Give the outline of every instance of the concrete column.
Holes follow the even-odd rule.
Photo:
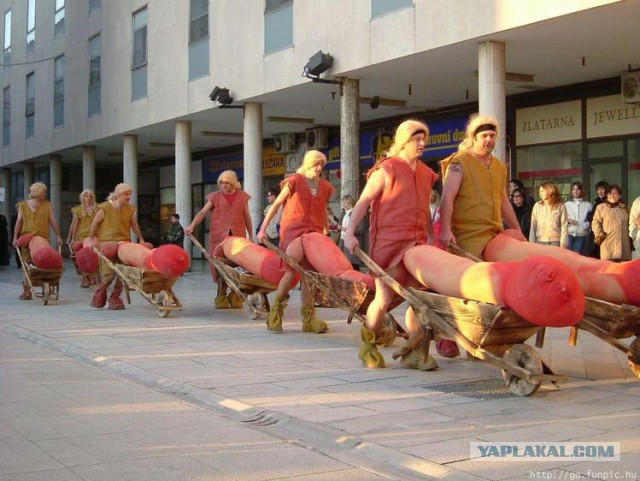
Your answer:
[[[191,123],[186,121],[178,121],[175,125],[175,211],[180,217],[181,223],[183,227],[189,224],[192,219],[192,212],[191,189],[192,184],[191,175]],[[189,238],[185,237],[184,247],[187,252],[191,254],[191,242]]]
[[[95,146],[87,145],[83,147],[82,151],[83,173],[83,189],[89,189],[95,192],[96,187],[95,180],[95,156],[96,150]]]
[[[123,182],[129,184],[134,189],[131,197],[131,203],[138,208],[138,180],[137,169],[138,161],[137,136],[133,135],[124,135],[123,156]],[[113,189],[114,185],[110,188]]]
[[[2,204],[2,213],[6,218],[9,225],[9,229],[11,232],[11,219],[13,212],[12,194],[11,185],[11,168],[2,168],[1,173],[0,180],[0,184],[4,189],[4,201]],[[11,243],[11,236],[9,240]],[[10,231],[10,235],[12,234]]]
[[[500,130],[497,145],[494,151],[494,155],[504,162],[508,162],[506,154],[507,150],[506,141],[506,115],[505,78],[505,47],[503,43],[490,41],[480,44],[479,51],[479,114],[494,116],[498,121]]]
[[[52,207],[53,215],[60,229],[62,194],[62,163],[61,156],[57,155],[52,155],[50,158],[50,176],[49,197]],[[57,240],[54,233],[51,231],[51,246],[57,246]]]
[[[30,186],[34,183],[34,167],[33,163],[27,162],[23,162],[23,181],[24,185],[23,192],[23,199],[25,200],[29,199],[30,190]]]
[[[243,188],[252,198],[250,205],[250,210],[254,233],[263,216],[263,201],[262,170],[262,143],[263,139],[262,116],[262,105],[258,103],[246,103],[244,106],[244,171]]]
[[[359,111],[360,106],[359,101],[359,80],[346,78],[343,85],[343,94],[341,98],[341,125],[340,129],[341,135],[340,145],[341,167],[341,192],[337,194],[341,198],[348,194],[352,195],[357,200],[359,196]]]

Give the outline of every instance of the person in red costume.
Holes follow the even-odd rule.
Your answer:
[[[231,235],[238,237],[247,237],[253,242],[253,230],[249,207],[250,196],[243,190],[235,172],[231,170],[226,170],[219,175],[217,182],[219,190],[208,195],[204,206],[196,215],[190,225],[185,228],[185,235],[191,235],[197,225],[201,223],[209,212],[211,212],[209,242],[209,251],[212,255],[217,245],[221,243],[225,238]],[[243,304],[242,299],[233,292],[229,293],[221,292],[215,300],[216,309],[233,308],[242,308]],[[214,282],[218,282],[215,269],[212,265],[211,272]]]
[[[435,242],[430,212],[430,191],[437,178],[437,174],[420,160],[427,142],[429,131],[427,125],[417,120],[406,120],[399,125],[394,136],[394,141],[385,158],[380,159],[369,173],[366,185],[352,212],[343,245],[352,252],[358,242],[355,236],[355,231],[371,204],[370,239],[370,257],[391,276],[405,286],[418,285],[417,281],[411,276],[403,265],[402,260],[407,250],[414,246]],[[395,328],[385,325],[384,318],[394,293],[382,280],[376,279],[376,296],[367,309],[366,322],[361,331],[362,342],[359,355],[364,364],[371,368],[385,368],[385,361],[377,346],[390,344],[395,337]],[[405,319],[410,338],[407,345],[415,345],[415,337],[421,336],[422,330],[410,307]],[[411,366],[426,370],[435,369],[438,365],[430,355],[421,366]]]
[[[458,153],[442,162],[444,178],[441,212],[442,226],[440,240],[446,246],[453,243],[486,261],[520,261],[533,256],[548,256],[563,262],[574,272],[586,296],[614,303],[640,304],[640,283],[634,281],[640,274],[640,261],[631,261],[618,264],[587,258],[566,249],[524,242],[517,219],[509,202],[506,192],[506,166],[491,154],[495,147],[498,131],[498,123],[493,117],[475,115],[470,118],[466,131],[466,137],[459,147]],[[511,229],[503,230],[503,220]]]
[[[131,230],[137,235],[140,243],[144,241],[137,219],[137,208],[130,203],[132,188],[130,184],[120,183],[109,196],[107,201],[98,206],[98,210],[91,224],[85,246],[90,249],[100,243],[131,241]],[[108,300],[108,308],[112,310],[125,310],[124,302],[119,298],[123,288],[122,282],[105,262],[101,261],[100,266],[101,282],[92,299],[90,306],[97,308],[103,308],[107,302],[107,289],[116,276],[116,280],[112,294]]]
[[[13,237],[13,244],[16,249],[21,249],[18,245],[18,240],[20,236],[27,235],[39,236],[49,242],[50,237],[49,226],[53,229],[57,238],[58,248],[62,243],[59,228],[54,216],[51,204],[46,200],[47,194],[47,186],[39,181],[30,186],[29,190],[30,194],[28,200],[18,204],[18,214]],[[20,300],[31,300],[32,294],[26,278],[23,282],[23,292],[19,297]],[[22,248],[21,252],[25,262],[31,262],[31,255],[28,248]]]
[[[322,151],[310,150],[305,154],[302,165],[295,174],[285,179],[282,183],[280,193],[269,209],[258,234],[258,239],[261,243],[266,235],[267,227],[282,205],[283,207],[280,231],[280,248],[285,251],[292,242],[306,233],[315,232],[326,234],[328,230],[327,205],[335,190],[327,180],[321,178],[321,172],[327,160]],[[270,332],[281,333],[284,310],[288,301],[292,282],[295,276],[295,271],[288,267],[279,283],[274,304],[271,308],[267,325]],[[315,308],[309,285],[302,279],[302,310],[303,332],[323,333],[328,331],[328,325],[315,317]]]

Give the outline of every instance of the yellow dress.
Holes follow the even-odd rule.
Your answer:
[[[448,173],[448,167],[455,162],[462,166],[463,178],[457,195],[454,201],[451,225],[452,231],[459,246],[463,249],[479,257],[490,240],[503,231],[502,203],[507,181],[507,168],[498,158],[492,156],[489,166],[485,167],[477,158],[467,152],[459,152],[442,162],[443,175],[445,180]]]
[[[97,211],[95,208],[90,214],[86,212],[82,204],[71,209],[73,216],[79,220],[79,224],[73,241],[80,241],[88,237],[90,231],[90,227],[92,222],[95,217]]]

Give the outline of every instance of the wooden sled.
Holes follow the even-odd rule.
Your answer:
[[[42,298],[43,304],[48,305],[50,299],[59,300],[60,284],[60,280],[64,271],[64,267],[57,269],[41,269],[25,261],[21,253],[22,248],[18,247],[16,250],[19,258],[24,276],[30,289],[37,288],[41,288],[41,291],[35,293],[36,297]]]
[[[425,334],[425,339],[420,346],[426,358],[431,341],[437,332],[439,336],[455,341],[474,357],[488,362],[502,369],[503,377],[511,392],[519,396],[528,396],[536,392],[544,380],[553,383],[566,380],[566,376],[555,375],[543,361],[535,349],[523,343],[538,332],[540,327],[523,319],[514,312],[502,306],[456,298],[410,288],[405,288],[389,276],[362,251],[356,247],[355,253],[375,275],[379,277],[392,289],[410,303]]]
[[[303,277],[310,287],[312,295],[315,300],[317,307],[330,308],[340,308],[346,310],[349,314],[347,321],[350,325],[354,317],[364,324],[367,309],[375,296],[375,291],[371,289],[363,282],[353,281],[323,274],[305,269],[288,254],[268,241],[268,239],[264,239],[264,244],[275,252],[290,266]],[[391,313],[387,312],[385,322],[388,326],[395,326],[399,336],[407,338],[406,332],[396,321]],[[405,301],[403,297],[395,296],[389,307],[390,311]]]
[[[98,249],[94,247],[93,250],[99,257],[103,261],[110,267],[121,280],[124,286],[127,303],[131,305],[130,291],[134,290],[139,293],[142,297],[155,307],[159,316],[165,318],[169,316],[173,310],[182,310],[182,304],[171,288],[179,278],[166,278],[156,271],[151,269],[145,269],[114,263],[109,259]]]
[[[216,270],[219,277],[217,285],[218,285],[217,296],[224,295],[228,288],[237,294],[242,300],[248,312],[251,319],[256,319],[261,315],[268,315],[270,308],[267,294],[276,290],[278,287],[270,283],[259,277],[246,272],[242,272],[237,269],[239,266],[228,259],[224,258],[211,256],[193,235],[190,235],[192,242],[201,252],[208,261]]]

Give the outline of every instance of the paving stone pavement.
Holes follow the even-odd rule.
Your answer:
[[[515,397],[503,388],[501,370],[485,362],[438,358],[440,370],[428,373],[402,369],[390,356],[395,346],[384,350],[389,369],[367,370],[358,361],[359,323],[347,324],[346,313],[338,309],[319,309],[317,313],[331,325],[329,334],[302,334],[297,290],[286,312],[283,335],[268,334],[264,319],[251,320],[244,310],[213,310],[214,289],[206,266],[195,260],[193,270],[176,282],[175,291],[185,308],[163,319],[137,292],[124,312],[89,308],[91,291],[81,288],[71,265],[67,264],[58,299],[44,306],[41,300],[18,301],[21,272],[13,266],[0,268],[0,481],[115,480],[420,480],[425,479],[482,480],[557,479],[637,478],[640,449],[640,383],[629,368],[624,354],[586,333],[581,333],[577,347],[567,345],[568,329],[549,329],[540,355],[555,372],[570,376],[558,389],[547,384],[531,397]],[[470,458],[470,442],[537,442],[620,442],[622,458],[617,462],[533,461],[481,461]],[[460,386],[472,386],[472,392],[462,392]],[[402,318],[403,305],[395,315]]]

